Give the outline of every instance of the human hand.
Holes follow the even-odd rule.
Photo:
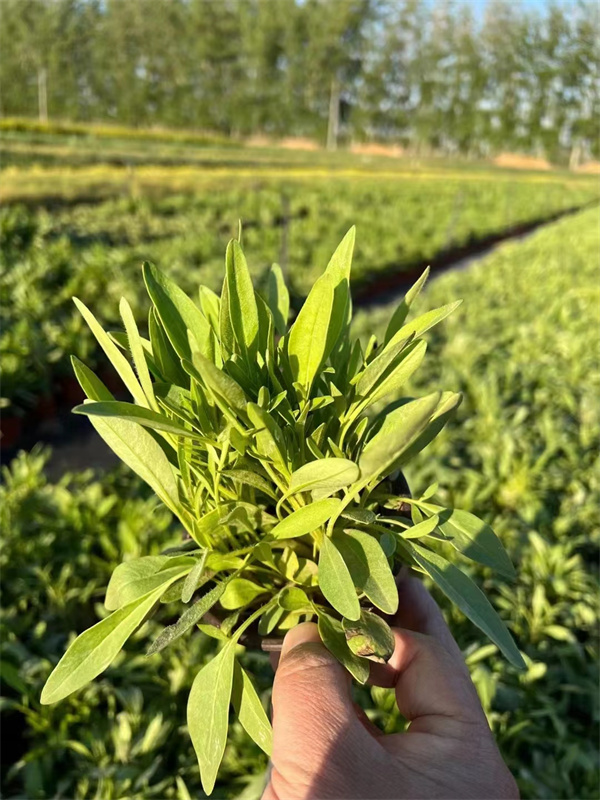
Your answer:
[[[394,687],[399,710],[411,723],[406,733],[383,735],[352,702],[350,676],[320,641],[315,623],[304,623],[289,631],[284,641],[273,687],[273,722],[274,734],[271,777],[261,800],[321,800],[330,799],[392,800],[426,798],[472,800],[519,799],[518,789],[496,746],[461,653],[432,597],[417,578],[406,578],[399,586],[400,610],[393,621],[396,649],[387,665],[372,664],[370,682],[382,686]]]

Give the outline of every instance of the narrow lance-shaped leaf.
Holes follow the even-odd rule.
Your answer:
[[[170,584],[176,580],[177,576],[168,576],[160,586],[116,611],[77,637],[48,678],[41,695],[41,704],[55,703],[82,687],[106,669],[118,654],[127,640],[141,624]]]
[[[425,549],[414,543],[407,543],[416,562],[434,581],[453,603],[457,605],[469,619],[485,633],[500,649],[511,663],[518,668],[525,668],[525,664],[510,634],[486,597],[476,584],[459,569],[434,552]]]
[[[90,416],[90,421],[98,433],[119,458],[146,482],[171,511],[179,516],[179,501],[177,485],[174,471],[164,451],[148,432],[137,423],[115,418],[102,418]]]
[[[177,622],[170,626],[166,627],[149,648],[147,655],[150,656],[162,650],[183,635],[197,624],[208,611],[218,602],[226,588],[228,581],[227,579],[215,586],[184,612]]]
[[[420,277],[407,292],[402,302],[394,312],[390,320],[385,333],[384,343],[387,344],[397,331],[401,328],[405,321],[411,306],[420,293],[428,278],[430,271],[429,265]]]
[[[293,378],[303,386],[308,396],[312,384],[328,355],[328,336],[334,296],[334,289],[331,279],[324,274],[313,286],[298,315],[289,333],[287,355]]]
[[[271,531],[271,536],[277,539],[285,539],[299,537],[311,533],[319,528],[327,522],[339,508],[341,504],[341,500],[334,498],[327,498],[302,507],[293,512],[278,523]]]
[[[140,383],[144,392],[148,405],[157,412],[158,409],[151,379],[142,342],[137,325],[130,306],[126,299],[122,298],[120,302],[120,311],[127,335],[130,350]]]
[[[73,408],[73,413],[104,418],[112,418],[138,424],[156,430],[167,432],[177,436],[196,437],[200,435],[185,429],[164,415],[150,409],[125,402],[117,401],[107,402],[87,402]]]
[[[366,398],[365,402],[361,404],[361,411],[390,394],[398,391],[416,371],[422,362],[427,348],[426,342],[420,340],[408,346],[400,359],[395,363],[382,375],[380,380],[373,388]],[[356,391],[361,392],[360,381]]]
[[[236,662],[234,668],[232,703],[242,726],[247,733],[269,757],[272,752],[272,727],[258,695],[246,671]]]
[[[220,299],[218,295],[206,286],[199,286],[199,298],[201,310],[216,334],[219,335],[220,332],[219,327]]]
[[[193,355],[193,364],[183,358],[182,365],[186,371],[227,403],[232,409],[243,410],[247,402],[244,391],[237,382],[223,371],[218,368],[209,360],[196,351]]]
[[[388,414],[378,432],[366,445],[359,460],[359,467],[361,471],[361,481],[379,476],[384,477],[392,471],[401,455],[427,426],[440,400],[440,393],[434,393],[425,397],[406,403]]]
[[[322,458],[308,463],[299,468],[292,474],[289,485],[289,495],[305,491],[326,490],[332,493],[358,480],[360,473],[357,464],[345,458]]]
[[[190,358],[191,353],[188,336],[188,331],[194,339],[200,352],[212,360],[210,329],[209,323],[195,304],[179,287],[158,269],[146,261],[143,266],[143,274],[147,289],[169,339],[180,358]]]
[[[179,358],[163,329],[155,308],[151,308],[149,314],[148,320],[149,333],[151,342],[154,361],[161,374],[162,378],[170,384],[179,386],[185,388],[189,388],[190,380],[181,366]]]
[[[254,445],[259,455],[273,462],[280,472],[289,474],[287,464],[285,443],[282,432],[274,418],[267,412],[254,403],[247,403],[246,410],[249,420],[256,430],[254,437]]]
[[[335,534],[333,540],[341,554],[350,572],[354,585],[366,594],[370,601],[386,614],[394,614],[398,608],[398,594],[394,578],[386,556],[377,539],[365,532],[350,529]]]
[[[143,406],[147,406],[148,402],[140,384],[130,364],[117,346],[110,338],[97,321],[95,317],[83,303],[78,298],[74,297],[73,301],[85,320],[99,343],[126,386],[134,398],[136,402]]]
[[[257,305],[252,281],[245,257],[239,243],[232,239],[228,245],[226,255],[226,272],[227,278],[230,319],[233,332],[242,353],[247,355],[248,361],[252,364],[257,350],[259,325]]]
[[[231,610],[242,608],[252,602],[254,599],[267,591],[264,587],[257,584],[245,578],[237,577],[229,581],[225,590],[220,600],[220,604],[224,609]]]
[[[462,397],[461,393],[444,392],[441,397],[440,400],[430,421],[425,428],[408,447],[403,452],[395,464],[396,468],[399,468],[410,461],[413,457],[424,449],[440,432],[449,420],[454,414],[461,403]]]
[[[206,548],[187,576],[182,590],[181,599],[183,603],[188,603],[199,586],[203,578],[207,557],[209,552]]]
[[[71,361],[75,375],[83,391],[88,398],[95,401],[107,401],[109,402],[114,400],[113,396],[104,384],[86,365],[74,356],[71,356]]]
[[[231,320],[228,285],[228,280],[226,274],[222,288],[219,315],[219,326],[222,357],[224,361],[234,353],[234,345],[235,339]]]
[[[440,322],[452,313],[462,302],[462,300],[454,302],[432,310],[416,318],[399,329],[391,338],[386,346],[392,346],[398,342],[403,340],[412,335],[416,337],[420,336],[425,332]]]
[[[465,556],[477,562],[488,566],[504,576],[513,579],[515,575],[514,567],[501,542],[490,526],[471,513],[458,509],[445,509],[439,505],[427,504],[427,509],[438,515],[439,521],[438,526],[444,535],[448,536],[452,545]]]
[[[352,226],[339,244],[331,258],[324,274],[331,279],[334,293],[331,315],[327,340],[327,356],[333,351],[340,337],[345,325],[349,325],[351,317],[350,276],[352,259],[355,241],[356,228]]]
[[[273,264],[268,274],[267,289],[267,304],[271,311],[277,332],[282,335],[286,332],[290,301],[289,294],[283,275],[281,268],[278,264]]]
[[[121,563],[112,573],[106,592],[105,605],[108,610],[115,610],[135,600],[151,591],[173,576],[180,577],[194,567],[194,559],[188,557],[183,560],[170,558],[166,556],[146,556]]]
[[[343,616],[351,620],[357,620],[360,616],[360,607],[354,583],[349,570],[335,543],[327,536],[323,536],[321,544],[318,566],[319,574],[319,585],[323,594],[330,604]]]
[[[229,707],[232,692],[235,655],[235,641],[231,640],[225,644],[222,650],[199,671],[192,685],[187,707],[187,719],[189,732],[197,757],[200,770],[202,786],[207,796],[212,793],[221,761],[225,750],[227,738]]]

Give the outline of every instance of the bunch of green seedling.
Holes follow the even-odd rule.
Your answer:
[[[108,334],[82,302],[75,302],[133,398],[133,403],[117,401],[92,371],[74,358],[75,372],[88,399],[74,411],[85,414],[115,453],[147,482],[184,527],[188,540],[161,555],[126,561],[113,572],[104,603],[111,614],[74,641],[49,678],[41,698],[44,703],[54,703],[87,683],[109,666],[127,640],[161,602],[172,602],[185,611],[152,643],[149,653],[156,653],[181,636],[199,629],[223,642],[216,656],[198,672],[189,695],[188,724],[206,793],[212,792],[226,744],[230,703],[250,736],[269,754],[271,727],[251,680],[235,658],[238,644],[274,642],[299,621],[316,620],[325,645],[360,684],[368,679],[371,660],[386,661],[395,643],[386,619],[396,614],[398,603],[395,575],[403,563],[428,576],[489,636],[516,666],[523,661],[507,630],[480,589],[438,551],[449,543],[463,555],[512,577],[512,564],[491,528],[471,514],[434,504],[435,485],[416,498],[409,494],[401,469],[438,434],[461,402],[458,393],[435,391],[423,397],[400,397],[402,388],[423,360],[426,348],[423,334],[457,308],[453,302],[407,322],[408,311],[428,277],[424,274],[396,308],[379,347],[373,337],[365,349],[349,335],[352,311],[349,283],[355,229],[350,229],[310,292],[293,323],[289,326],[289,296],[279,266],[272,266],[263,295],[255,291],[239,239],[229,242],[226,255],[226,271],[221,297],[200,286],[198,305],[155,267],[144,263],[143,274],[152,305],[148,321],[148,339],[142,337],[126,299],[120,302],[124,331]]]

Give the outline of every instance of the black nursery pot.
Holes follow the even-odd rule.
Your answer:
[[[258,632],[258,623],[254,623],[240,638],[239,643],[244,646],[250,649],[266,652],[280,652],[283,644],[283,637],[267,637],[261,636]],[[389,481],[392,489],[392,493],[398,496],[412,497],[410,491],[405,475],[399,470],[397,475]],[[203,620],[207,623],[219,627],[222,620],[220,616],[212,610],[203,616]],[[400,505],[395,513],[399,516],[410,516],[410,506],[405,503]],[[370,605],[367,600],[364,605]],[[395,512],[389,512],[392,516]]]

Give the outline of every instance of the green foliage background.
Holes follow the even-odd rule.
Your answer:
[[[421,456],[408,478],[414,492],[439,479],[442,500],[476,511],[496,528],[517,567],[518,582],[510,587],[476,564],[470,570],[507,622],[528,660],[528,672],[518,674],[457,611],[449,611],[451,627],[465,653],[497,740],[526,798],[592,798],[598,795],[598,557],[600,522],[600,422],[597,409],[600,369],[591,341],[600,324],[597,255],[600,243],[595,209],[549,226],[526,241],[505,246],[475,266],[434,280],[418,310],[463,296],[463,307],[431,335],[431,354],[414,390],[441,383],[466,394],[457,419]],[[109,575],[121,557],[155,553],[181,536],[164,509],[123,469],[99,481],[90,473],[68,476],[53,484],[44,475],[42,454],[21,455],[5,472],[0,497],[4,541],[0,563],[2,571],[2,712],[14,743],[13,758],[2,766],[6,797],[188,798],[202,796],[193,751],[184,730],[184,703],[195,672],[212,651],[213,643],[199,633],[149,660],[143,656],[149,624],[128,643],[125,654],[97,681],[56,708],[39,706],[41,686],[72,636],[106,613],[101,601]],[[235,726],[216,797],[258,797],[266,762],[257,747]],[[403,727],[387,691],[360,689],[374,719],[387,731]],[[266,695],[272,677],[265,655],[247,652],[243,661]],[[391,308],[360,313],[356,325],[365,336],[381,330]]]

